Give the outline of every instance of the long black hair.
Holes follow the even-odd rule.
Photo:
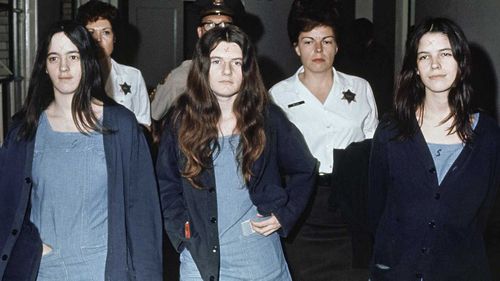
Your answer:
[[[414,122],[417,111],[423,115],[423,106],[425,98],[425,87],[417,73],[417,58],[418,46],[421,38],[428,33],[442,33],[448,37],[453,55],[458,65],[457,75],[448,95],[448,102],[450,109],[450,114],[441,122],[444,123],[453,118],[452,124],[448,131],[450,134],[456,132],[463,142],[467,142],[472,140],[472,127],[470,115],[473,112],[471,102],[472,88],[470,82],[471,57],[468,42],[461,28],[451,20],[444,18],[430,18],[415,26],[408,38],[406,44],[406,50],[401,71],[397,83],[394,103],[395,109],[394,115],[399,132],[398,138],[405,139],[414,135],[419,125]]]
[[[28,139],[34,137],[37,128],[40,115],[50,104],[54,99],[54,93],[53,84],[46,70],[46,65],[48,53],[52,37],[57,33],[63,32],[77,48],[80,54],[81,72],[81,79],[78,87],[73,97],[71,108],[74,122],[80,132],[85,133],[92,131],[104,132],[109,131],[101,125],[98,120],[92,109],[92,103],[94,99],[104,103],[104,104],[112,102],[105,92],[101,78],[101,74],[98,59],[98,52],[99,48],[94,41],[91,35],[83,26],[71,21],[61,21],[52,25],[45,37],[39,44],[30,80],[27,97],[21,111],[22,121],[21,127],[18,134],[19,138]]]

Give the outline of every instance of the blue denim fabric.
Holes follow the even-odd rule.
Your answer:
[[[446,174],[460,154],[463,149],[464,145],[463,143],[451,144],[443,144],[427,143],[429,149],[431,153],[435,166],[437,176],[438,180],[438,184],[441,184]]]
[[[443,144],[427,143],[429,149],[433,159],[435,166],[438,179],[438,184],[441,184],[442,181],[451,167],[462,151],[465,144],[461,143],[453,144]],[[473,117],[473,125],[472,123],[473,130],[476,126],[479,118],[479,113],[475,113]]]
[[[46,116],[42,114],[36,136],[33,166],[33,182],[31,220],[38,228],[43,242],[50,246],[53,250],[42,257],[37,281],[81,281],[86,280],[99,281],[104,280],[104,275],[107,247],[108,226],[107,221],[107,175],[102,134],[93,133],[86,135],[79,133],[56,132],[52,130]]]
[[[257,219],[257,209],[250,199],[249,193],[242,176],[241,171],[236,159],[239,135],[219,138],[220,150],[213,156],[217,193],[218,216],[217,221],[219,234],[220,258],[220,281],[246,280],[265,281],[292,281],[283,253],[279,236],[276,232],[266,237],[256,233],[244,236],[241,225],[245,220]],[[186,248],[181,254],[180,281],[186,281],[202,280],[195,264],[188,250]]]

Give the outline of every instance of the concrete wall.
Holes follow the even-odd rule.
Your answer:
[[[479,99],[480,106],[494,114],[500,112],[500,88],[499,84],[500,78],[500,53],[498,49],[500,45],[500,17],[497,15],[500,10],[500,1],[496,0],[483,0],[479,1],[463,0],[419,0],[415,2],[415,21],[418,22],[426,17],[433,16],[442,16],[450,18],[459,24],[463,29],[471,44],[473,55],[473,75],[476,91],[476,95]],[[495,114],[499,119],[500,120],[499,114]]]

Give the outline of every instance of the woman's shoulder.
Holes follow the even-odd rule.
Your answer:
[[[294,87],[295,75],[293,75],[277,83],[270,88],[269,93],[274,97],[281,95],[285,93],[289,92],[290,89]]]
[[[396,139],[399,133],[397,132],[399,132],[396,120],[392,114],[384,114],[380,120],[376,130],[374,138],[379,139],[377,140],[388,142],[388,141]]]
[[[496,139],[497,141],[500,137],[500,128],[498,124],[498,121],[491,116],[486,113],[482,112],[476,115],[479,118],[475,132],[480,136],[488,136]]]
[[[0,147],[8,143],[8,142],[12,142],[20,139],[18,137],[22,126],[25,119],[25,112],[21,110],[13,115],[10,120],[8,124],[7,131],[3,143],[0,139]]]
[[[366,85],[370,83],[365,79],[359,76],[357,76],[345,73],[337,70],[336,72],[338,76],[339,79],[347,81],[346,82],[346,84],[357,84]]]
[[[495,119],[490,115],[484,112],[479,112],[474,115],[477,116],[478,116],[478,124],[480,124],[485,127],[494,130],[499,130],[498,121]]]
[[[286,114],[280,106],[271,101],[267,107],[266,111],[267,115],[267,119],[268,119],[272,122],[280,122],[278,123],[285,122],[289,122],[288,118],[287,118]]]
[[[117,74],[121,76],[134,77],[142,77],[142,74],[140,70],[134,67],[127,65],[121,64],[113,60],[114,61],[112,61],[116,69]]]
[[[121,127],[125,125],[132,125],[137,124],[137,120],[133,112],[128,109],[122,105],[118,104],[106,104],[103,109],[104,113],[104,122],[116,126]]]

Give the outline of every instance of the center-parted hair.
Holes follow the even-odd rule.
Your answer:
[[[105,132],[107,131],[99,122],[92,109],[92,105],[93,99],[107,103],[111,102],[105,93],[101,78],[101,74],[98,59],[98,47],[90,34],[83,26],[71,21],[61,21],[52,25],[44,38],[39,44],[30,80],[27,97],[21,111],[22,119],[23,117],[21,128],[19,132],[19,138],[28,139],[34,137],[38,125],[38,121],[41,114],[54,100],[54,93],[53,84],[46,70],[47,59],[51,41],[54,35],[62,31],[77,48],[80,56],[81,76],[81,80],[73,98],[71,107],[73,118],[77,127],[80,132],[85,133],[91,131]]]
[[[252,175],[251,169],[252,165],[263,152],[266,139],[264,128],[264,116],[268,102],[268,95],[263,83],[258,67],[256,54],[248,36],[237,27],[232,25],[224,28],[214,28],[203,35],[197,43],[193,58],[193,65],[189,73],[186,93],[181,95],[172,113],[172,125],[178,128],[178,141],[181,151],[185,158],[182,176],[186,178],[196,187],[201,188],[198,177],[203,170],[212,168],[212,155],[219,150],[218,137],[219,133],[218,124],[221,117],[221,111],[217,99],[211,89],[209,81],[209,72],[211,63],[210,55],[220,42],[236,43],[241,49],[243,57],[242,66],[242,82],[240,90],[233,104],[233,111],[237,120],[235,131],[240,134],[240,143],[237,149],[237,159],[244,178],[248,182]]]
[[[423,115],[425,96],[425,86],[422,82],[417,72],[417,58],[419,42],[424,35],[428,33],[441,33],[447,36],[449,40],[454,59],[457,61],[458,66],[457,75],[448,95],[448,102],[450,109],[450,114],[441,122],[444,123],[453,117],[453,122],[449,130],[449,134],[456,132],[462,141],[465,142],[472,140],[472,124],[470,116],[473,112],[471,104],[472,89],[470,80],[471,56],[468,42],[461,28],[451,20],[444,18],[430,18],[415,26],[407,38],[405,55],[403,61],[402,69],[397,82],[394,104],[395,110],[394,116],[400,133],[399,138],[404,139],[414,135],[418,128],[418,124],[414,122],[416,111]]]

